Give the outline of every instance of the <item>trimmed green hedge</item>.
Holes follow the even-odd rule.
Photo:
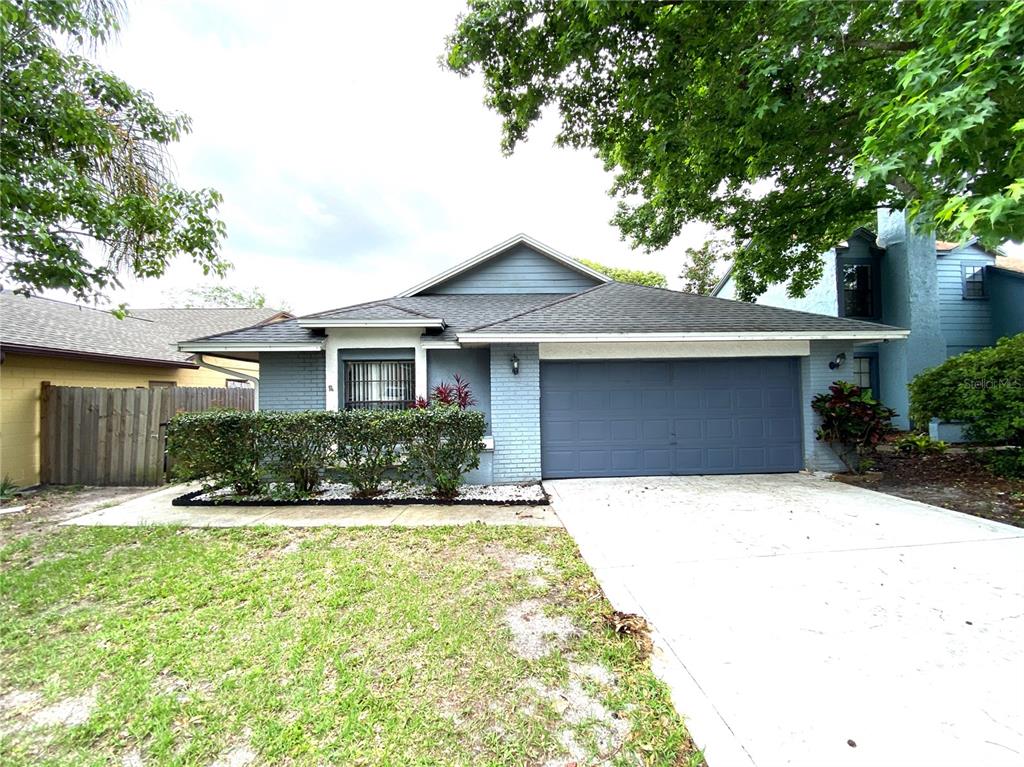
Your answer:
[[[295,497],[309,496],[319,487],[325,470],[336,469],[353,486],[356,497],[371,497],[383,491],[386,482],[428,485],[438,497],[455,497],[465,472],[477,468],[486,425],[483,413],[437,404],[424,408],[398,411],[378,410],[275,412],[213,411],[175,415],[168,427],[168,452],[175,463],[175,474],[184,479],[208,479],[219,485],[231,486],[236,494],[246,496],[259,495],[273,482],[279,495],[285,485]]]

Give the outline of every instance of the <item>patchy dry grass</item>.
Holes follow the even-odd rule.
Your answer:
[[[701,764],[683,725],[632,638],[617,636],[601,617],[610,609],[570,537],[562,530],[475,526],[447,528],[290,530],[267,528],[223,530],[72,528],[16,537],[0,551],[0,628],[4,661],[0,683],[0,762],[11,765],[143,765],[352,764],[579,765]]]

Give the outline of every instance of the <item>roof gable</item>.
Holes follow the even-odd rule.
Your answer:
[[[399,297],[433,294],[565,293],[572,293],[612,281],[608,277],[543,244],[524,234],[520,234],[401,293]]]

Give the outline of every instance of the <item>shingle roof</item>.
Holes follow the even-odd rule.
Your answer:
[[[198,336],[219,333],[272,321],[277,317],[291,317],[288,313],[270,307],[256,308],[215,308],[167,308],[131,309],[131,315],[141,319],[151,320],[166,328],[175,336],[174,341],[180,341]]]
[[[266,326],[245,329],[196,340],[231,343],[297,343],[315,341],[323,337],[316,330],[299,327],[298,320],[347,318],[354,319],[406,318],[411,315],[443,319],[447,326],[442,333],[424,336],[429,339],[454,341],[467,332],[517,334],[570,333],[739,333],[754,331],[770,333],[800,332],[825,334],[839,332],[884,333],[894,329],[879,324],[622,283],[611,282],[574,294],[463,294],[398,297],[333,310]]]
[[[222,332],[247,322],[265,321],[279,312],[271,309],[171,309],[139,310],[122,320],[103,310],[39,297],[30,298],[4,291],[0,293],[0,344],[54,352],[124,358],[189,365],[190,355],[177,350],[176,342],[198,333]]]
[[[302,317],[301,320],[319,319],[330,320],[345,319],[359,320],[392,319],[414,319],[428,316],[400,306],[391,301],[376,301],[347,307],[342,307]]]
[[[431,337],[435,339],[455,341],[459,334],[479,325],[493,322],[563,299],[566,294],[447,294],[443,295],[426,295],[389,299],[389,303],[444,319],[447,326],[442,333]]]
[[[568,296],[542,307],[502,320],[474,327],[472,331],[513,334],[544,333],[738,333],[754,331],[769,333],[802,332],[863,332],[890,331],[894,328],[875,323],[823,315],[644,286],[613,282]]]
[[[502,319],[565,297],[565,294],[459,294],[398,297],[330,310],[262,327],[247,328],[232,332],[193,339],[195,341],[233,343],[299,343],[317,340],[321,337],[313,330],[298,326],[298,320],[326,319],[406,319],[417,317],[443,319],[447,326],[441,333],[429,336],[433,340],[455,341],[458,333],[478,325]]]
[[[234,343],[238,344],[261,343],[299,343],[316,342],[322,340],[322,334],[318,334],[314,329],[300,327],[296,318],[273,323],[243,328],[233,331],[188,339],[190,341]]]

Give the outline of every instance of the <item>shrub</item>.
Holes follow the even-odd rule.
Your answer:
[[[268,414],[248,411],[215,410],[197,413],[183,413],[175,416],[168,425],[167,450],[175,462],[175,475],[185,479],[209,478],[218,484],[231,485],[238,495],[253,495],[260,491],[262,468],[268,454]]]
[[[397,464],[405,431],[406,411],[376,410],[350,410],[336,414],[334,437],[337,445],[337,456],[346,479],[353,487],[355,497],[371,497],[380,493],[387,475]]]
[[[485,429],[483,413],[437,403],[425,409],[328,412],[310,411],[298,413],[215,411],[177,415],[168,426],[168,451],[176,463],[175,472],[181,478],[204,478],[222,486],[231,486],[238,496],[259,495],[264,482],[290,483],[293,496],[308,496],[319,486],[324,469],[337,463],[358,498],[377,495],[392,472],[398,481],[424,483],[441,498],[455,497],[463,473],[479,466],[479,452]]]
[[[906,454],[933,455],[945,453],[948,448],[948,444],[940,440],[932,440],[928,434],[914,433],[908,433],[895,440],[894,445],[898,452]]]
[[[860,458],[863,454],[872,452],[885,435],[893,430],[891,420],[895,412],[874,399],[869,390],[844,381],[837,381],[830,386],[828,392],[816,395],[812,401],[812,409],[821,417],[821,424],[816,431],[817,440],[827,441],[850,471],[858,471],[866,469]]]
[[[1024,478],[1024,448],[1015,448],[1007,450],[990,450],[982,455],[981,459],[994,474],[1006,477]]]
[[[406,456],[405,472],[411,480],[431,487],[436,495],[442,498],[453,498],[457,493],[464,473],[479,466],[479,455],[485,430],[485,419],[481,412],[460,409],[457,405],[436,404],[426,408],[413,409],[404,412],[406,424],[405,436]]]
[[[1024,446],[1024,334],[999,340],[997,346],[969,352],[950,358],[940,365],[918,375],[910,384],[910,415],[915,424],[924,426],[933,418],[964,423],[965,436],[972,441],[990,444],[1006,444],[1019,447]]]
[[[265,422],[268,451],[267,470],[276,479],[291,482],[293,495],[309,495],[319,487],[323,469],[332,461],[335,438],[335,424],[339,413],[322,411],[306,411],[294,413],[274,412],[263,413],[261,417]]]

